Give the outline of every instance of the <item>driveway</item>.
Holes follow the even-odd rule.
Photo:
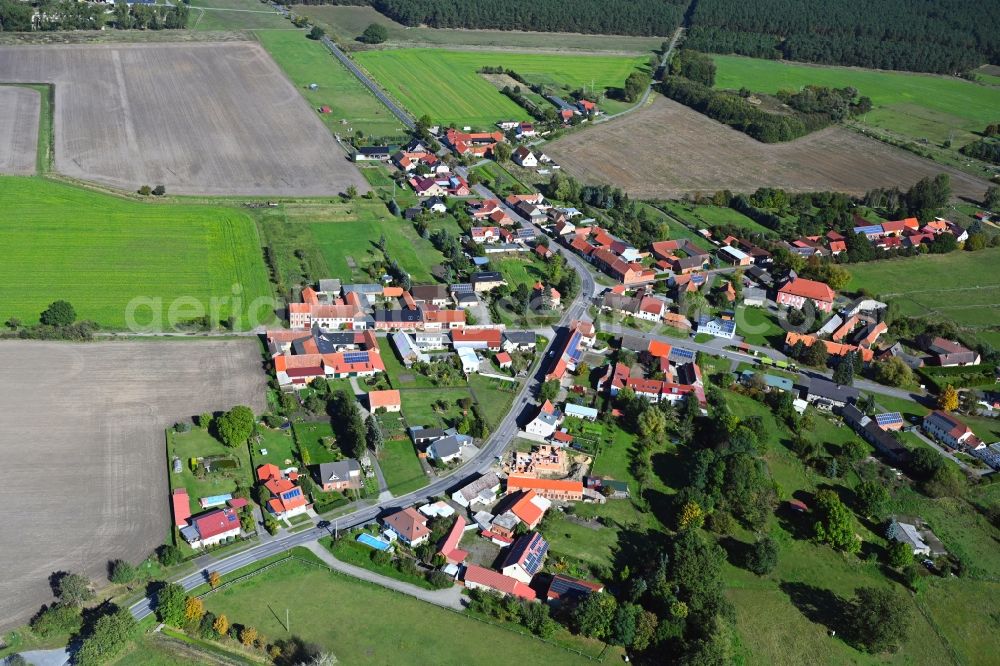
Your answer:
[[[464,606],[462,602],[461,587],[457,586],[441,590],[429,590],[372,572],[366,569],[345,563],[337,559],[324,547],[317,542],[313,541],[304,546],[310,550],[322,561],[336,571],[391,589],[439,606],[456,610],[463,610]]]

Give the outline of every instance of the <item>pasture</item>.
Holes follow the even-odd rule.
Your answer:
[[[717,226],[730,226],[742,229],[748,233],[761,234],[773,236],[774,232],[739,212],[730,208],[711,205],[698,205],[675,202],[666,202],[663,207],[672,215],[698,229],[709,228]]]
[[[9,86],[0,86],[0,174],[29,175],[35,173],[40,111],[40,93],[35,89]]]
[[[581,56],[480,51],[454,51],[439,49],[400,49],[358,52],[354,57],[388,92],[415,116],[429,115],[435,123],[480,126],[491,126],[502,118],[523,118],[527,113],[476,71],[485,66],[502,66],[516,71],[527,80],[545,85],[564,95],[575,89],[592,86],[600,92],[609,87],[621,87],[632,70],[647,63],[645,58],[616,56]]]
[[[923,177],[949,173],[954,194],[979,200],[989,183],[950,167],[943,166],[837,126],[828,128],[788,143],[762,144],[681,104],[657,95],[651,104],[625,116],[602,124],[599,131],[578,131],[548,144],[545,151],[570,173],[590,184],[612,183],[638,198],[676,198],[695,193],[708,194],[724,188],[736,192],[751,192],[760,187],[777,187],[796,192],[830,190],[859,195],[872,188],[898,186],[906,189]]]
[[[352,185],[365,192],[369,187],[320,120],[259,44],[240,42],[216,43],[191,42],[180,44],[104,44],[0,47],[0,82],[55,84],[54,127],[56,172],[113,188],[134,191],[143,185],[164,185],[170,194],[323,196],[340,193]]]
[[[25,324],[35,324],[41,311],[54,300],[65,299],[73,304],[80,319],[90,319],[106,327],[125,328],[127,307],[134,298],[160,299],[156,310],[161,319],[158,325],[152,320],[151,307],[141,307],[136,313],[136,323],[158,329],[169,326],[169,309],[179,299],[200,304],[207,311],[213,297],[232,299],[235,287],[241,292],[242,306],[235,312],[231,300],[221,305],[215,322],[234,315],[238,329],[269,321],[266,303],[255,317],[247,308],[252,301],[271,294],[253,221],[240,211],[216,206],[135,202],[37,178],[0,177],[0,243],[6,251],[0,267],[0,318],[17,317]],[[201,316],[185,305],[178,318]]]
[[[978,335],[993,329],[994,335],[1000,327],[1000,273],[997,268],[1000,257],[1000,249],[992,248],[974,252],[958,251],[943,255],[931,255],[850,265],[852,277],[847,289],[854,290],[865,289],[883,299],[890,299],[897,302],[903,315],[918,316],[927,315],[950,320]]]
[[[404,129],[386,107],[318,41],[307,39],[304,31],[265,31],[256,32],[257,39],[286,74],[309,104],[313,112],[325,105],[330,107],[331,113],[318,115],[322,122],[334,133],[346,138],[358,132],[379,137],[404,135]],[[309,84],[317,84],[318,90],[309,90]]]
[[[318,644],[335,654],[343,664],[392,664],[413,663],[416,654],[421,662],[448,666],[472,663],[485,665],[509,663],[509,654],[530,654],[535,662],[556,665],[580,664],[580,656],[526,635],[472,619],[396,592],[313,565],[293,560],[238,584],[205,597],[205,607],[216,614],[225,613],[231,621],[255,626],[271,640],[295,637]],[[297,626],[293,633],[285,630],[283,609],[290,603],[290,623]],[[442,631],[415,631],[414,627],[441,627]],[[592,643],[591,647],[599,651],[600,647]]]
[[[295,30],[291,22],[269,6],[257,0],[190,0],[190,8],[188,29],[198,31],[221,31],[258,29]]]
[[[744,86],[755,92],[774,93],[782,89],[796,90],[810,84],[834,87],[853,87],[872,100],[874,108],[859,121],[919,140],[924,138],[938,144],[950,138],[958,147],[976,138],[973,132],[981,132],[986,125],[997,120],[997,110],[1000,106],[1000,88],[980,85],[959,78],[930,74],[825,66],[732,56],[712,55],[717,65],[716,88],[738,89]]]
[[[349,45],[372,23],[383,25],[389,30],[387,44],[413,46],[468,47],[517,50],[584,51],[647,54],[660,47],[666,37],[648,37],[492,30],[446,29],[426,27],[410,27],[397,23],[369,6],[299,5],[292,8],[296,14],[303,15],[324,28],[342,44]]]
[[[6,575],[0,580],[0,627],[23,623],[52,597],[47,577],[56,570],[80,571],[99,581],[105,576],[108,559],[123,558],[136,563],[169,538],[170,520],[164,429],[178,421],[206,411],[219,411],[244,403],[259,413],[265,406],[266,377],[260,368],[260,351],[256,341],[150,341],[91,344],[0,341],[0,383],[18,389],[0,391],[0,463],[7,472],[0,490],[0,514],[11,538],[4,539],[0,560]]]

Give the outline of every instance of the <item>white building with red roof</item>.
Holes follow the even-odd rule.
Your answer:
[[[431,532],[427,525],[428,519],[412,507],[407,507],[382,519],[387,535],[393,539],[398,539],[412,547],[420,545],[428,540]]]
[[[803,308],[806,302],[812,302],[817,309],[824,312],[831,312],[836,293],[825,283],[801,278],[794,278],[781,287],[777,294],[777,303],[798,309]]]
[[[308,512],[309,505],[305,495],[300,487],[295,483],[298,477],[297,472],[291,471],[285,474],[274,464],[266,464],[257,468],[257,479],[271,494],[265,508],[278,519],[285,519]]]
[[[528,585],[516,579],[477,565],[466,565],[463,577],[466,588],[470,590],[477,589],[485,589],[495,591],[505,596],[513,596],[528,601],[535,601],[537,596],[534,590]]]
[[[190,525],[181,529],[182,536],[191,547],[197,549],[216,545],[232,537],[238,537],[241,533],[241,526],[239,517],[235,509],[229,507],[206,512],[192,518]]]
[[[468,523],[462,515],[456,517],[455,522],[442,543],[438,552],[442,555],[449,564],[460,564],[464,562],[470,553],[458,547],[464,533],[465,528]]]

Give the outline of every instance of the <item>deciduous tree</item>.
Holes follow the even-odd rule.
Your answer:
[[[907,640],[912,623],[911,604],[902,593],[887,587],[866,587],[857,589],[851,612],[851,619],[854,632],[862,646],[870,653],[894,652]]]
[[[937,403],[938,408],[949,412],[957,409],[959,405],[959,397],[958,392],[955,387],[949,384],[944,389],[939,396]]]
[[[255,423],[254,415],[251,409],[245,406],[236,406],[216,419],[216,428],[220,439],[227,447],[234,447],[246,443],[253,431]]]

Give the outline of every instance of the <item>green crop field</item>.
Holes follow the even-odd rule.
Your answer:
[[[525,115],[524,110],[497,90],[495,86],[477,73],[482,66],[501,66],[514,70],[529,81],[542,84],[565,93],[574,89],[593,86],[599,90],[611,87],[621,87],[632,70],[647,63],[645,58],[618,56],[580,56],[480,51],[453,51],[437,49],[401,49],[358,52],[354,57],[390,94],[416,116],[428,115],[437,123],[490,127],[501,118],[519,118]]]
[[[960,326],[971,329],[979,335],[995,334],[1000,328],[1000,273],[996,269],[1000,260],[1000,249],[991,248],[975,252],[958,251],[943,255],[933,255],[858,264],[849,267],[852,277],[847,290],[866,289],[884,299],[892,299],[898,302],[902,315],[933,315],[953,321]]]
[[[602,51],[640,53],[650,53],[661,46],[666,37],[644,37],[613,35],[596,35],[569,33],[552,33],[494,30],[443,29],[424,27],[407,27],[392,20],[371,7],[319,5],[301,5],[293,8],[296,14],[307,16],[342,43],[350,44],[372,23],[384,25],[388,31],[388,43],[442,46],[467,46],[518,49],[540,49],[579,51]]]
[[[938,144],[949,138],[954,130],[954,144],[963,145],[974,138],[972,132],[981,131],[987,124],[997,121],[997,110],[1000,106],[1000,88],[980,85],[956,78],[936,75],[811,65],[742,57],[713,55],[717,65],[716,88],[738,89],[744,86],[755,92],[774,93],[781,89],[796,89],[809,84],[842,87],[850,86],[872,99],[875,108],[861,120],[866,124],[882,128],[916,139],[925,138]]]
[[[256,37],[315,111],[325,105],[331,107],[331,113],[319,115],[324,123],[336,134],[346,137],[360,131],[364,134],[379,137],[399,137],[406,133],[396,118],[319,42],[307,38],[304,31],[275,31],[257,31]],[[309,84],[317,84],[318,90],[309,90]]]
[[[0,244],[4,249],[4,261],[0,263],[0,318],[16,317],[26,324],[36,323],[40,312],[53,300],[64,299],[73,304],[80,319],[90,319],[106,327],[125,328],[127,307],[134,298],[159,299],[157,311],[165,328],[171,303],[200,303],[207,312],[212,297],[232,299],[234,284],[242,288],[238,326],[247,327],[246,305],[255,299],[271,294],[254,223],[245,213],[227,207],[176,203],[131,201],[37,178],[0,177]],[[137,309],[134,317],[144,326],[151,322],[150,306]],[[229,300],[218,311],[220,320],[232,314]],[[182,318],[201,316],[184,306]]]

